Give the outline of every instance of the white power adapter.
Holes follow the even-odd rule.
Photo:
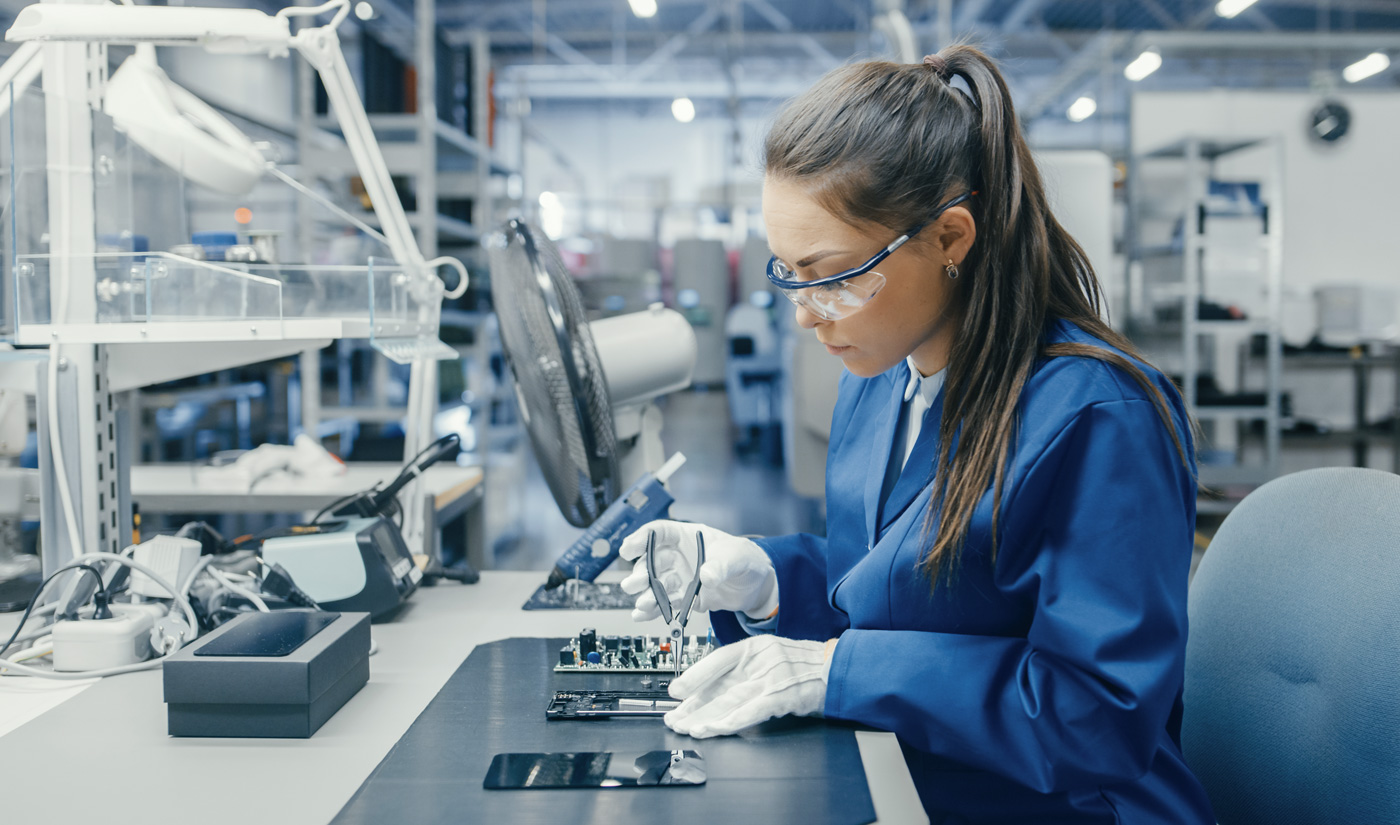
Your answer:
[[[114,618],[101,620],[87,619],[58,621],[52,628],[53,655],[52,660],[55,671],[82,672],[98,670],[139,663],[151,657],[151,631],[155,623],[164,613],[164,605],[132,605],[116,603],[110,605]]]
[[[178,588],[182,586],[198,561],[201,551],[200,543],[190,539],[161,535],[140,544],[134,549],[133,557],[135,561],[153,569],[160,576]],[[172,594],[140,570],[132,570],[130,592],[148,598],[173,599]]]

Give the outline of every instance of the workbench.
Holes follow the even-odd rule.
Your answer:
[[[626,611],[520,611],[520,606],[541,582],[543,572],[487,572],[477,585],[446,584],[418,590],[395,619],[372,627],[378,652],[371,657],[371,681],[309,740],[169,738],[159,670],[107,678],[0,738],[0,784],[5,790],[4,821],[12,823],[139,823],[185,821],[208,825],[322,825],[332,820],[476,646],[512,637],[565,637],[592,626],[602,635],[660,631],[660,622],[641,632]],[[859,731],[855,734],[879,822],[891,824],[927,821],[893,734]],[[22,689],[0,676],[0,707],[6,702],[6,691]],[[7,637],[18,616],[0,615],[0,631]],[[692,632],[705,633],[705,626],[692,624]],[[464,810],[462,822],[473,821]]]

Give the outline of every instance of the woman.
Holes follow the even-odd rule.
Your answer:
[[[688,671],[670,689],[683,703],[665,719],[674,730],[699,737],[724,735],[782,714],[819,715],[874,726],[897,734],[924,805],[935,822],[1213,823],[1208,800],[1179,750],[1188,571],[1194,526],[1196,487],[1190,426],[1176,389],[1099,318],[1099,286],[1083,251],[1055,220],[999,71],[982,52],[959,45],[912,66],[873,62],[838,68],[787,107],[766,138],[763,208],[772,252],[769,277],[797,306],[797,320],[844,362],[827,463],[827,536],[793,535],[752,541],[695,525],[655,522],[624,543],[623,557],[636,560],[653,530],[662,578],[687,579],[698,531],[706,542],[699,603],[727,645]],[[642,559],[622,586],[638,598],[637,620],[657,616]]]

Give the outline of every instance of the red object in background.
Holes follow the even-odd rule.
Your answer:
[[[488,74],[487,86],[488,108],[488,114],[486,144],[489,148],[494,147],[494,128],[497,112],[497,107],[496,98],[494,93],[495,85],[495,73],[493,69]]]
[[[728,306],[733,306],[742,298],[739,294],[739,287],[740,281],[739,270],[742,253],[740,249],[728,249],[726,253],[728,264],[728,279],[729,285]]]

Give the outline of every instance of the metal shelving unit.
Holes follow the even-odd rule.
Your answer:
[[[1258,486],[1279,473],[1282,423],[1281,406],[1282,343],[1281,334],[1282,261],[1282,149],[1276,138],[1230,139],[1190,136],[1132,159],[1140,182],[1132,187],[1131,260],[1141,266],[1149,262],[1160,271],[1178,271],[1181,280],[1143,285],[1150,307],[1138,309],[1132,331],[1134,337],[1177,341],[1182,389],[1188,411],[1211,430],[1213,444],[1230,449],[1237,447],[1236,428],[1251,422],[1264,422],[1263,460],[1244,464],[1237,448],[1234,464],[1201,461],[1200,480],[1208,487]],[[1168,243],[1140,244],[1146,201],[1153,193],[1142,191],[1141,172],[1143,162],[1170,161],[1179,163],[1186,188],[1184,207],[1176,214],[1181,226],[1180,237]],[[1247,150],[1267,154],[1268,173],[1261,175],[1258,213],[1223,215],[1211,209],[1210,183],[1217,179],[1217,162]],[[1214,377],[1222,356],[1232,340],[1239,346],[1248,346],[1250,336],[1264,334],[1267,343],[1263,363],[1263,403],[1230,403],[1229,395],[1244,393],[1248,370],[1241,370],[1235,386],[1217,403],[1200,395],[1198,382],[1203,376]],[[1212,298],[1212,278],[1256,281],[1262,297],[1245,319],[1200,319],[1201,300]],[[1245,242],[1212,234],[1211,226],[1227,220],[1258,223],[1258,239]],[[1255,266],[1223,265],[1215,258],[1239,252],[1258,261]],[[1157,321],[1155,311],[1163,307],[1180,307],[1180,320]],[[1214,459],[1227,450],[1212,450]]]

